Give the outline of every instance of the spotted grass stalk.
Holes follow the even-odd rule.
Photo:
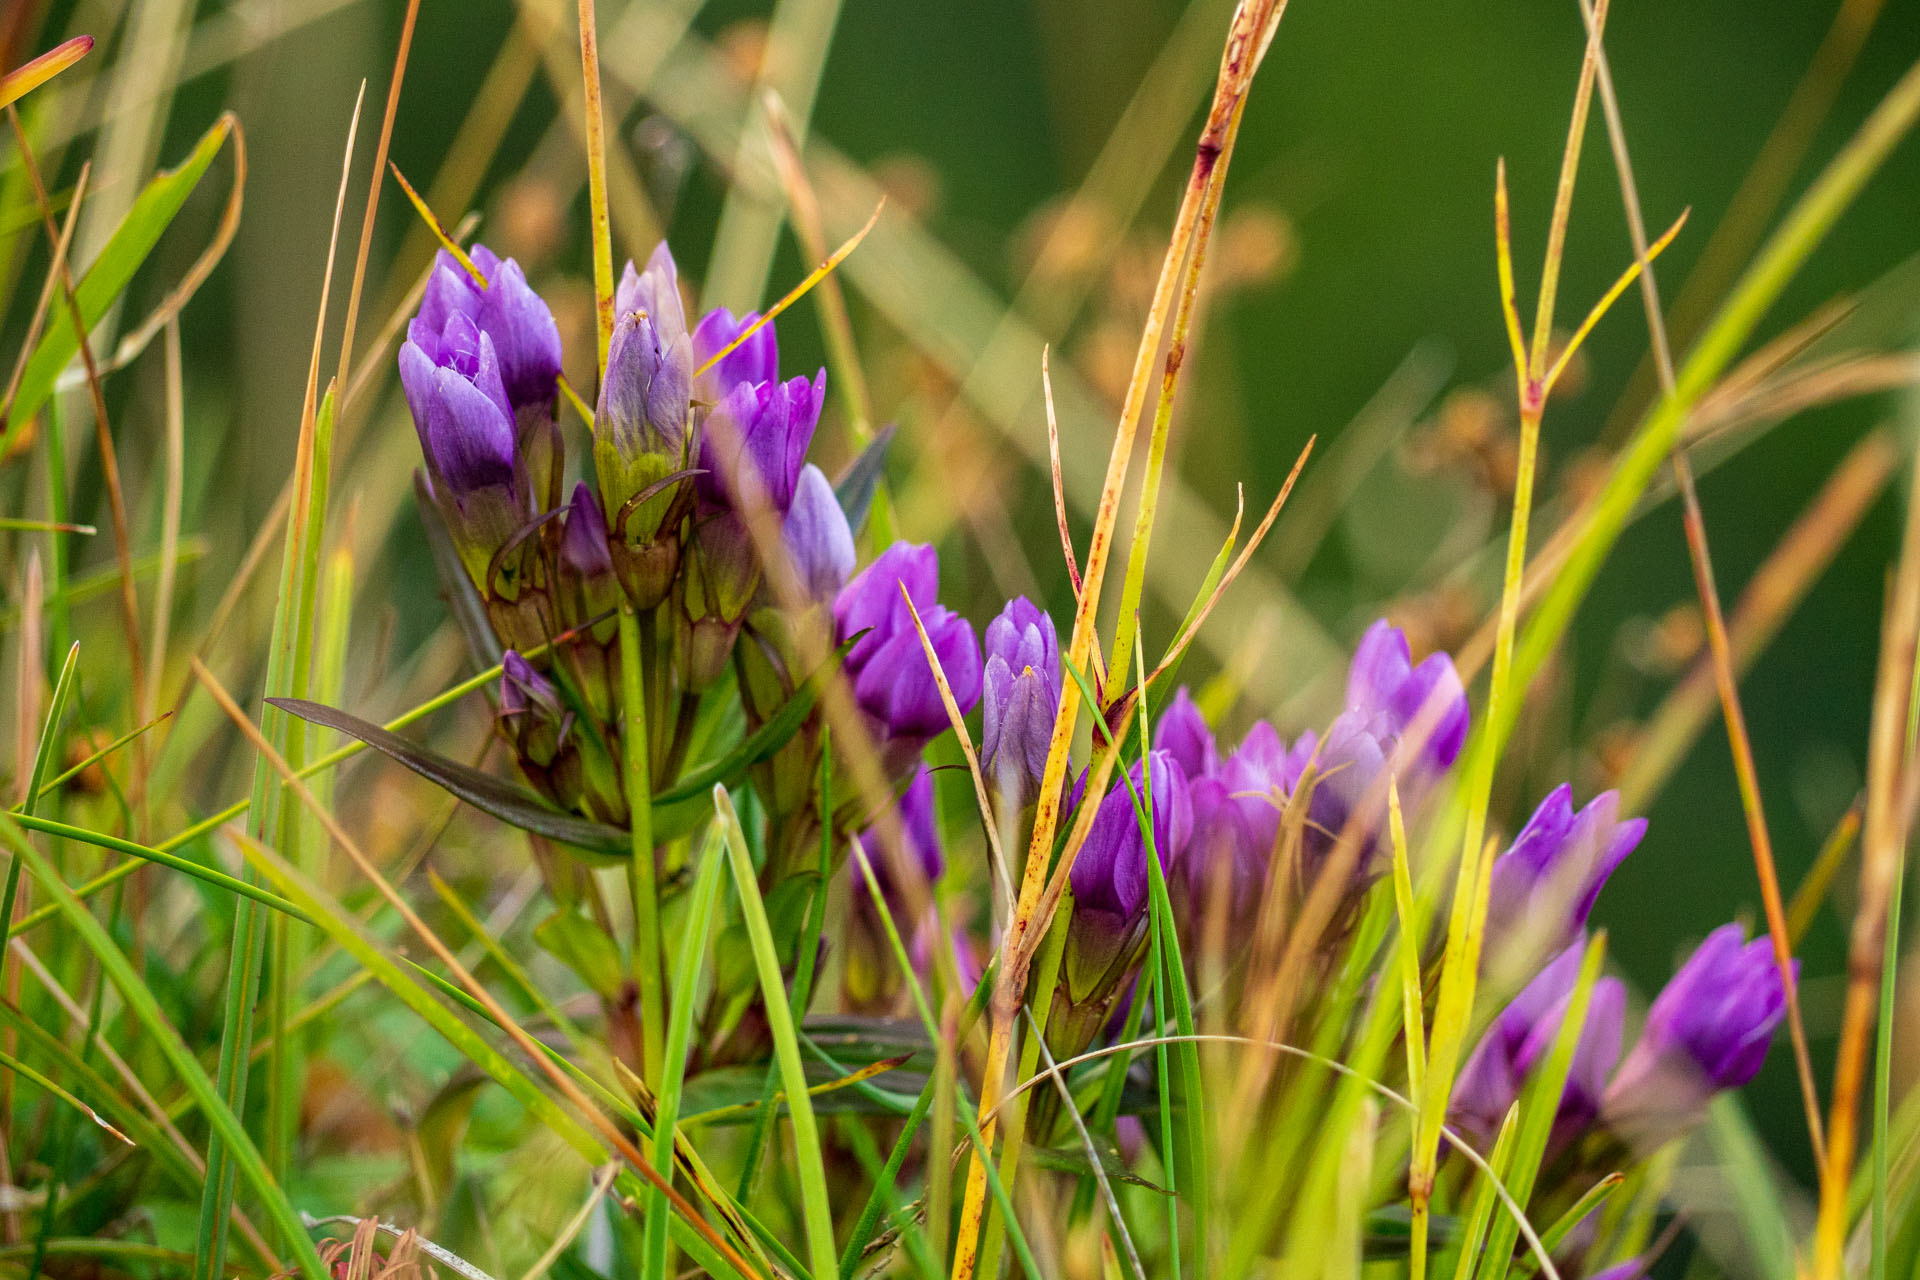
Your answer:
[[[1181,265],[1186,263],[1206,205],[1220,197],[1212,175],[1227,154],[1232,128],[1284,6],[1269,0],[1244,0],[1235,11],[1211,107],[1156,288],[1118,422],[1094,528],[1091,533],[1065,662],[1070,669],[1086,669],[1097,646],[1096,615],[1138,420],[1144,405],[1155,357],[1178,290]],[[1027,971],[1018,958],[1036,948],[1047,930],[1047,920],[1036,918],[1060,815],[1060,796],[1078,712],[1077,699],[1063,686],[1015,910],[1002,945],[1003,964],[992,1008],[993,1021],[980,1089],[982,1112],[991,1113],[1004,1087],[1006,1063]],[[978,1235],[985,1206],[985,1153],[977,1151],[971,1156],[951,1270],[952,1280],[967,1280],[974,1272]],[[1070,840],[1061,861],[1070,868],[1077,842]],[[993,1136],[991,1122],[983,1135],[990,1147]]]

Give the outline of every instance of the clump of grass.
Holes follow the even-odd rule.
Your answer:
[[[1055,388],[1085,397],[1034,342],[1045,421],[1014,423],[1051,471],[1060,613],[1019,594],[978,628],[941,569],[865,374],[854,316],[938,253],[805,133],[837,6],[783,3],[773,33],[811,60],[767,63],[745,137],[690,134],[738,169],[708,283],[761,281],[785,215],[814,268],[763,314],[693,309],[665,243],[616,276],[614,242],[655,217],[609,128],[607,82],[637,89],[632,23],[685,20],[641,3],[603,46],[593,0],[524,32],[580,114],[593,318],[569,350],[545,291],[453,217],[459,174],[413,188],[390,162],[418,3],[407,5],[370,167],[351,116],[286,487],[201,625],[182,617],[180,575],[196,556],[182,477],[187,424],[177,318],[231,239],[245,185],[244,135],[224,116],[180,166],[149,179],[89,263],[72,261],[73,230],[99,180],[36,113],[91,45],[72,40],[0,79],[31,217],[0,241],[10,281],[37,262],[43,282],[0,305],[20,339],[0,418],[15,731],[0,913],[0,1269],[35,1277],[93,1266],[136,1275],[827,1276],[1641,1276],[1686,1234],[1717,1274],[1904,1275],[1915,1256],[1914,1096],[1895,1101],[1892,1028],[1920,671],[1920,525],[1909,519],[1887,599],[1864,805],[1788,908],[1743,720],[1739,675],[1900,461],[1884,433],[1869,437],[1727,615],[1693,478],[1699,421],[1727,434],[1792,404],[1899,383],[1895,356],[1818,350],[1843,323],[1826,313],[1735,364],[1788,283],[1920,115],[1920,66],[1903,78],[1815,178],[1680,354],[1667,333],[1655,268],[1686,220],[1649,240],[1604,45],[1605,0],[1592,6],[1530,329],[1519,316],[1504,162],[1492,189],[1495,291],[1515,363],[1508,533],[1478,564],[1498,602],[1457,663],[1382,619],[1357,641],[1337,716],[1300,724],[1238,701],[1234,664],[1204,682],[1194,658],[1223,602],[1276,589],[1255,560],[1298,484],[1316,485],[1311,437],[1256,525],[1196,554],[1172,434],[1244,113],[1285,4],[1238,5],[1114,421],[1102,482],[1069,501]],[[1601,564],[1667,469],[1681,501],[1705,649],[1627,768],[1631,800],[1656,788],[1718,699],[1737,773],[1768,937],[1701,903],[1702,943],[1639,1015],[1587,915],[1616,865],[1661,847],[1617,795],[1555,790],[1506,831],[1495,784],[1540,772],[1509,752]],[[1587,495],[1537,494],[1540,428],[1587,337],[1637,284],[1661,392]],[[1597,89],[1634,256],[1570,335],[1554,328],[1574,192]],[[1863,840],[1835,1076],[1823,1099],[1806,1030],[1796,946],[1857,830]],[[1804,1240],[1735,1100],[1786,1026],[1818,1176],[1818,1212]],[[166,397],[154,521],[126,501],[107,389],[163,330]],[[131,284],[231,139],[233,191],[209,247],[148,317],[112,344]],[[409,496],[439,589],[410,585],[419,649],[397,655],[356,589]],[[400,261],[366,350],[355,349],[389,170],[434,261]],[[76,574],[71,446],[70,414],[89,414],[113,563]],[[1697,1223],[1682,1153],[1708,1133],[1743,1235]],[[775,329],[817,302],[832,368],[782,380]],[[372,173],[343,314],[329,303],[351,176]],[[277,544],[269,621],[243,609]],[[530,84],[533,58],[503,59],[489,85]],[[377,482],[400,456],[418,465],[413,488]]]

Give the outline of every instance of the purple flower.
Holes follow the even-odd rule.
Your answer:
[[[1153,844],[1163,870],[1178,863],[1194,830],[1186,773],[1171,754],[1156,750],[1134,765],[1127,780],[1117,781],[1100,803],[1069,877],[1074,901],[1048,1034],[1055,1053],[1079,1053],[1110,1020],[1116,998],[1131,987],[1127,980],[1137,966],[1145,944],[1150,887],[1147,848],[1134,798],[1151,807]]]
[[[1711,933],[1680,968],[1652,1004],[1639,1039],[1606,1094],[1605,1118],[1630,1139],[1664,1140],[1698,1121],[1713,1093],[1745,1085],[1758,1071],[1785,1010],[1785,992],[1768,937],[1746,941],[1743,926],[1729,923]]]
[[[1486,955],[1497,958],[1510,947],[1536,954],[1563,946],[1584,927],[1600,890],[1612,872],[1640,842],[1647,825],[1643,818],[1620,820],[1618,792],[1606,791],[1575,813],[1570,785],[1562,784],[1543,801],[1507,850],[1494,862],[1491,877]]]
[[[1024,597],[1015,597],[987,627],[985,634],[982,765],[1003,793],[1022,807],[1036,797],[1050,746],[1062,685],[1056,632],[1051,617]]]
[[[1547,1056],[1558,1034],[1578,981],[1585,944],[1577,942],[1551,961],[1495,1019],[1461,1071],[1448,1108],[1457,1125],[1482,1141],[1492,1141],[1534,1066]],[[1555,1116],[1552,1145],[1558,1147],[1588,1127],[1599,1113],[1608,1075],[1619,1056],[1626,992],[1618,979],[1603,977],[1594,984],[1567,1080]]]
[[[1258,721],[1235,750],[1212,770],[1195,778],[1189,771],[1194,833],[1177,865],[1175,905],[1190,917],[1196,909],[1212,903],[1217,880],[1226,876],[1228,910],[1234,920],[1241,920],[1257,905],[1279,828],[1285,791],[1298,776],[1297,768],[1290,775],[1287,752],[1272,725]]]
[[[692,365],[687,337],[669,339],[645,311],[618,311],[610,343],[607,367],[595,414],[596,465],[605,473],[612,462],[630,470],[644,458],[655,461],[648,473],[615,484],[615,491],[631,486],[635,491],[684,466],[690,405]]]
[[[421,319],[413,320],[399,356],[401,380],[436,491],[444,489],[457,498],[492,486],[510,488],[515,484],[517,464],[513,410],[504,387],[496,351],[490,337],[463,314],[455,314],[442,329],[429,329]]]
[[[662,241],[649,257],[644,270],[637,270],[630,260],[626,264],[615,294],[615,308],[618,316],[637,312],[648,316],[664,344],[670,345],[689,335],[678,283],[677,267],[666,242]]]
[[[1125,935],[1142,923],[1148,900],[1150,879],[1145,841],[1132,797],[1138,795],[1143,806],[1150,800],[1143,788],[1142,773],[1150,774],[1154,845],[1164,870],[1181,856],[1194,828],[1186,773],[1169,753],[1155,750],[1131,769],[1132,789],[1124,781],[1116,782],[1101,802],[1069,875],[1075,901],[1071,933],[1097,935],[1103,939]]]
[[[1452,765],[1464,744],[1469,722],[1469,711],[1463,687],[1448,656],[1437,652],[1414,667],[1405,634],[1383,619],[1375,622],[1363,636],[1350,666],[1346,705],[1370,718],[1383,717],[1387,733],[1396,739],[1423,730],[1418,756],[1402,769],[1438,775]]]
[[[415,327],[436,334],[443,333],[454,316],[464,317],[490,338],[496,353],[507,398],[515,410],[551,414],[557,392],[556,380],[561,370],[561,345],[557,327],[548,306],[528,285],[520,266],[512,259],[500,259],[483,245],[475,244],[469,256],[488,283],[484,289],[448,251],[440,250],[423,296],[420,311],[409,331],[411,340],[420,341]]]
[[[936,795],[931,768],[922,763],[901,795],[895,809],[905,853],[916,863],[929,884],[939,879],[946,867],[938,829]],[[899,911],[903,905],[892,875],[894,864],[885,851],[885,826],[875,825],[862,837],[862,845],[891,910]],[[856,903],[871,905],[869,893],[856,867],[853,891]]]
[[[1310,879],[1335,851],[1342,836],[1359,840],[1360,854],[1354,873],[1364,879],[1384,853],[1389,762],[1395,764],[1402,803],[1412,809],[1428,786],[1455,761],[1464,742],[1469,713],[1464,691],[1448,657],[1436,653],[1414,667],[1405,635],[1381,619],[1365,633],[1350,666],[1345,709],[1322,739],[1305,733],[1288,755],[1289,795],[1310,759],[1314,766],[1314,787],[1308,808],[1304,858]]]
[[[1180,686],[1153,727],[1153,747],[1171,753],[1191,779],[1210,776],[1219,766],[1219,753],[1213,734],[1185,686]]]
[[[773,323],[767,323],[758,329],[739,346],[720,360],[699,379],[700,398],[710,404],[717,404],[739,385],[771,382],[777,378],[777,341]],[[744,331],[759,320],[759,313],[751,312],[737,319],[730,310],[723,307],[707,313],[691,334],[695,368],[700,368],[735,341]]]
[[[845,657],[845,668],[857,701],[895,773],[917,756],[922,745],[948,727],[947,714],[902,589],[912,600],[961,713],[969,711],[980,697],[982,678],[981,651],[970,623],[938,604],[938,563],[932,546],[897,542],[846,584],[832,605],[838,645],[858,635]]]
[[[783,515],[790,508],[809,444],[817,426],[823,402],[825,375],[823,369],[810,381],[806,378],[737,384],[707,417],[701,433],[697,464],[702,472],[695,481],[704,502],[745,512],[761,501]]]
[[[495,556],[531,518],[526,472],[516,442],[515,418],[501,379],[498,360],[491,339],[464,314],[455,314],[437,331],[415,318],[398,357],[401,380],[420,440],[429,491],[444,517],[447,529],[467,571],[486,597],[493,596],[488,576]]]
[[[830,602],[851,575],[857,559],[852,530],[830,482],[817,466],[808,463],[802,468],[783,527],[783,541],[801,589],[815,602]]]

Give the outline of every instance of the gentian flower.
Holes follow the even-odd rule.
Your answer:
[[[689,506],[689,486],[668,481],[689,466],[693,356],[680,301],[675,264],[664,242],[653,252],[643,273],[628,262],[616,295],[616,318],[595,416],[593,454],[597,481],[612,518],[614,559],[620,578],[636,608],[651,609],[665,597],[680,562],[678,526]]]
[[[792,505],[808,447],[821,413],[825,376],[823,370],[813,379],[738,384],[708,415],[700,433],[695,490],[700,499],[685,563],[681,607],[683,674],[692,688],[702,688],[718,675],[761,580],[761,565],[748,522],[766,513],[782,521]]]
[[[1237,748],[1226,759],[1190,783],[1194,833],[1175,869],[1173,902],[1177,917],[1188,929],[1202,908],[1210,908],[1224,876],[1225,907],[1230,929],[1248,923],[1259,902],[1279,829],[1285,792],[1298,775],[1297,769],[1290,773],[1287,752],[1272,724],[1261,721],[1253,726]]]
[[[696,483],[703,502],[748,514],[758,505],[765,504],[783,516],[791,506],[800,472],[822,410],[825,378],[824,369],[813,378],[737,384],[708,416],[701,434]]]
[[[1193,816],[1186,773],[1171,754],[1156,750],[1133,766],[1131,792],[1125,780],[1116,782],[1100,803],[1083,844],[1072,865],[1069,880],[1074,900],[1051,1025],[1056,1053],[1077,1053],[1105,1023],[1121,984],[1138,963],[1145,942],[1150,889],[1147,849],[1132,796],[1151,804],[1154,846],[1163,870],[1179,861],[1193,832]]]
[[[783,527],[782,538],[800,588],[813,602],[830,603],[854,570],[856,553],[852,530],[830,482],[817,466],[808,464],[801,469]]]
[[[416,317],[398,357],[401,381],[419,436],[430,490],[445,517],[449,532],[466,568],[485,594],[490,594],[489,571],[494,557],[532,517],[528,489],[517,444],[514,411],[506,393],[493,341],[467,315],[456,312],[441,328],[432,328]]]
[[[1405,634],[1383,619],[1375,622],[1361,639],[1350,666],[1346,701],[1348,709],[1370,717],[1383,717],[1389,733],[1396,739],[1426,730],[1421,741],[1406,744],[1418,750],[1414,758],[1400,766],[1403,777],[1418,773],[1436,776],[1450,767],[1463,747],[1469,723],[1469,711],[1463,687],[1448,656],[1434,653],[1414,667]]]
[[[1605,1096],[1605,1118],[1617,1131],[1635,1143],[1661,1143],[1699,1122],[1713,1094],[1745,1085],[1757,1073],[1785,1011],[1785,992],[1768,937],[1746,941],[1742,926],[1729,923],[1709,934],[1652,1003],[1640,1037]]]
[[[1023,807],[1037,796],[1049,749],[1062,686],[1056,631],[1050,617],[1024,597],[1015,597],[986,628],[981,763],[1002,794]]]
[[[739,385],[771,382],[777,379],[778,353],[774,324],[768,323],[759,327],[739,346],[722,358],[700,378],[696,390],[700,399],[711,406],[717,404]],[[761,318],[757,311],[737,318],[724,306],[704,315],[691,335],[695,368],[703,367]]]
[[[1219,752],[1212,732],[1184,685],[1178,688],[1153,727],[1153,747],[1171,753],[1190,778],[1195,779],[1212,775],[1219,766]]]
[[[938,831],[936,797],[932,770],[922,762],[895,806],[899,834],[905,851],[929,884],[939,879],[945,868],[944,852]],[[862,836],[862,846],[890,909],[896,912],[904,907],[904,897],[894,879],[894,862],[885,851],[886,830],[877,824]],[[871,897],[861,873],[855,868],[853,892],[856,901],[871,906]]]
[[[1403,805],[1412,809],[1430,784],[1454,762],[1463,746],[1470,716],[1465,692],[1447,655],[1433,654],[1415,667],[1405,635],[1382,619],[1367,630],[1350,665],[1345,709],[1321,739],[1305,733],[1288,754],[1289,796],[1311,760],[1314,788],[1309,801],[1303,854],[1309,884],[1346,835],[1359,840],[1360,854],[1354,869],[1357,877],[1370,878],[1385,852],[1388,765],[1394,768]]]
[[[586,627],[586,631],[556,648],[556,660],[568,663],[585,700],[602,724],[615,720],[618,657],[614,643],[618,624],[615,615],[621,593],[605,520],[597,497],[585,483],[579,483],[565,512],[555,560],[559,624],[565,628]]]
[[[1526,955],[1564,947],[1583,928],[1600,891],[1612,872],[1639,843],[1647,827],[1644,818],[1619,819],[1619,793],[1606,791],[1575,813],[1570,785],[1562,784],[1543,801],[1504,854],[1495,860],[1491,874],[1485,955],[1497,962],[1508,956],[1525,963]]]
[[[1535,1065],[1549,1055],[1577,986],[1585,944],[1578,940],[1547,965],[1494,1020],[1457,1078],[1449,1108],[1455,1123],[1483,1142],[1492,1140]],[[1559,1148],[1585,1130],[1599,1114],[1607,1078],[1620,1054],[1626,992],[1618,979],[1603,976],[1594,983],[1566,1084],[1555,1115],[1550,1148]]]
[[[500,259],[485,246],[476,243],[468,256],[488,282],[484,289],[450,252],[441,249],[422,298],[420,311],[409,330],[410,339],[420,342],[420,330],[440,335],[454,316],[463,316],[492,340],[506,395],[515,413],[551,417],[557,394],[557,378],[561,370],[561,346],[557,326],[546,303],[529,287],[521,267],[512,259]]]
[[[848,917],[847,962],[842,976],[848,1003],[856,1012],[879,1013],[891,1011],[898,1003],[904,984],[864,871],[850,860],[850,909]],[[859,845],[896,927],[908,938],[909,957],[922,976],[929,971],[938,935],[936,911],[917,918],[908,918],[909,900],[898,880],[886,825],[876,823],[860,836]],[[935,786],[931,769],[922,763],[893,808],[902,852],[931,886],[944,872],[945,861],[938,829]]]
[[[969,622],[938,604],[938,563],[933,547],[899,542],[890,547],[846,584],[834,601],[835,641],[839,645],[858,635],[845,656],[845,671],[889,772],[898,777],[918,756],[925,743],[949,727],[947,714],[902,589],[912,601],[962,714],[979,700],[982,682],[981,652]]]

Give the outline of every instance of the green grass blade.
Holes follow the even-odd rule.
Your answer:
[[[709,831],[685,921],[675,970],[671,1012],[655,1117],[654,1165],[663,1175],[673,1168],[673,1136],[677,1128],[696,998],[725,860],[717,824]],[[667,1274],[667,1243],[664,1227],[669,1211],[663,1194],[651,1191],[644,1232],[642,1275],[647,1280],[665,1280]]]
[[[405,968],[369,937],[352,915],[336,900],[259,842],[242,835],[237,839],[244,853],[346,953],[475,1067],[501,1086],[536,1119],[592,1167],[605,1163],[610,1153],[591,1133],[521,1069],[445,1006],[414,975],[433,976],[416,966]],[[718,1276],[736,1276],[740,1273],[676,1214],[669,1226],[675,1241],[696,1263]],[[623,1170],[615,1185],[622,1195],[639,1200],[649,1187],[629,1170]],[[463,997],[467,1007],[485,1013],[467,994],[435,978],[437,990]],[[631,1122],[641,1120],[628,1106],[622,1114]],[[595,1082],[603,1103],[613,1095]],[[575,1079],[591,1079],[574,1067]]]
[[[0,839],[21,859],[56,904],[170,1066],[191,1091],[225,1145],[239,1172],[262,1202],[269,1217],[282,1234],[302,1273],[312,1280],[331,1280],[284,1191],[271,1177],[259,1152],[200,1064],[167,1019],[147,985],[102,926],[64,883],[51,863],[33,847],[11,815],[0,815]]]
[[[1477,1179],[1453,1273],[1455,1280],[1468,1280],[1479,1261],[1496,1204],[1496,1184],[1507,1182],[1512,1157],[1519,1112],[1517,1105],[1510,1107],[1497,1135],[1489,1160],[1490,1171]]]
[[[838,1260],[834,1248],[831,1210],[818,1132],[785,985],[751,859],[736,811],[725,789],[716,786],[713,795],[760,980],[769,1031],[781,1069],[796,1152],[795,1175],[799,1182],[811,1270],[817,1278],[836,1274]]]
[[[37,806],[49,760],[57,748],[60,727],[65,717],[66,705],[72,694],[79,647],[75,642],[68,650],[54,687],[43,729],[31,767],[20,812],[30,815]],[[0,977],[4,977],[8,942],[12,928],[22,867],[21,861],[15,857],[9,859],[4,888],[0,893]]]

